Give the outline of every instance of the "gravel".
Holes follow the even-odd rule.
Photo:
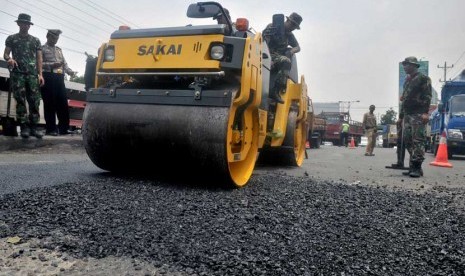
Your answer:
[[[24,242],[40,240],[39,248],[82,259],[90,258],[95,259],[121,258],[138,260],[135,270],[140,271],[152,266],[151,274],[159,275],[465,275],[465,224],[463,202],[457,202],[457,198],[463,199],[465,189],[450,189],[422,194],[360,184],[350,185],[338,182],[320,181],[307,177],[296,178],[276,173],[254,176],[246,188],[231,190],[201,186],[189,186],[146,179],[135,179],[128,177],[110,176],[97,182],[86,181],[4,195],[0,197],[0,239],[19,235]],[[60,260],[50,260],[54,267],[60,268]],[[19,257],[18,253],[6,257]]]

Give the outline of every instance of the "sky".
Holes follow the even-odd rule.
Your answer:
[[[346,109],[350,103],[350,112],[353,120],[361,121],[370,104],[376,105],[375,115],[383,115],[390,107],[397,111],[399,83],[399,62],[408,56],[415,56],[419,59],[429,61],[429,73],[434,89],[440,92],[444,78],[444,64],[455,67],[446,70],[446,79],[453,78],[465,69],[465,0],[267,0],[224,0],[218,2],[229,10],[233,20],[239,17],[248,19],[252,28],[257,32],[261,32],[271,20],[273,14],[281,13],[287,15],[297,11],[303,18],[301,29],[294,32],[302,50],[297,54],[299,74],[304,76],[308,87],[308,93],[313,102],[343,102]],[[149,28],[212,24],[216,22],[210,19],[191,19],[186,17],[187,6],[195,1],[184,0],[17,0],[0,0],[0,36],[2,55],[5,47],[4,42],[9,34],[17,33],[19,29],[15,21],[19,13],[31,14],[33,24],[28,32],[46,43],[46,29],[61,29],[63,33],[57,44],[61,48],[70,67],[80,75],[84,75],[85,61],[85,52],[95,55],[99,46],[108,40],[112,32],[122,25],[128,25],[132,28]]]

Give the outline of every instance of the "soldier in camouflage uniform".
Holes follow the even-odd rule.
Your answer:
[[[272,71],[277,72],[277,77],[275,82],[271,88],[270,91],[269,97],[279,103],[284,103],[280,96],[280,92],[286,88],[287,79],[291,68],[291,58],[293,54],[300,52],[300,47],[292,31],[296,29],[300,29],[300,24],[302,21],[302,17],[296,13],[292,13],[287,19],[284,24],[285,34],[283,37],[273,35],[273,25],[269,24],[263,32],[264,39],[267,43],[272,59]],[[293,48],[288,48],[289,45]]]
[[[19,27],[19,33],[8,36],[5,43],[4,59],[8,62],[8,66],[12,69],[10,76],[10,80],[12,83],[12,92],[17,103],[16,108],[16,120],[20,123],[21,131],[21,137],[27,138],[31,135],[41,139],[44,133],[36,128],[40,118],[39,109],[41,94],[40,96],[39,85],[44,85],[44,80],[42,76],[42,63],[41,44],[39,39],[27,33],[32,24],[30,15],[21,13],[16,21]],[[29,108],[29,116],[27,115],[26,100]],[[11,52],[14,58],[10,57]]]
[[[432,96],[432,90],[431,81],[429,77],[422,74],[418,69],[420,65],[418,61],[415,57],[407,57],[402,63],[404,70],[408,76],[404,84],[404,90],[401,98],[402,104],[399,116],[399,120],[403,120],[404,128],[404,145],[410,155],[410,163],[409,171],[402,174],[412,177],[419,177],[423,175],[423,171],[421,167],[424,157],[424,151],[426,139],[426,124],[429,118],[428,112]]]

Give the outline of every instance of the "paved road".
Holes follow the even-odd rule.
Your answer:
[[[162,181],[110,175],[97,168],[88,158],[83,148],[81,139],[77,137],[67,141],[0,152],[0,274],[76,275],[270,275],[370,275],[462,275],[465,267],[465,256],[463,252],[465,196],[463,186],[465,160],[451,160],[455,168],[449,169],[432,167],[427,164],[433,157],[428,153],[424,177],[419,179],[401,176],[401,172],[384,169],[395,157],[394,149],[376,149],[376,157],[364,157],[364,147],[355,149],[328,147],[308,151],[309,157],[300,168],[290,168],[258,166],[248,186],[242,189],[228,190],[187,183],[169,183]],[[24,244],[8,244],[8,237],[23,237]],[[98,267],[98,273],[88,269]]]
[[[416,179],[414,178],[403,176],[400,170],[385,169],[385,166],[394,163],[396,159],[396,153],[394,148],[377,148],[374,150],[375,156],[372,157],[364,156],[365,148],[361,147],[353,149],[343,147],[327,146],[323,146],[319,149],[314,149],[308,150],[308,157],[301,168],[280,168],[279,170],[287,174],[298,176],[307,175],[316,179],[323,180],[342,181],[351,183],[402,188],[414,190],[424,190],[441,187],[445,187],[452,188],[465,186],[465,156],[457,156],[448,161],[453,165],[453,168],[444,168],[428,165],[436,158],[430,153],[426,153],[426,158],[423,164],[424,176]],[[266,168],[258,168],[254,173],[261,174],[266,173]],[[407,152],[406,162],[408,165],[408,154]]]
[[[423,167],[425,176],[417,179],[402,176],[401,171],[385,169],[385,166],[391,164],[396,158],[395,149],[389,148],[376,148],[374,157],[363,156],[365,148],[361,147],[353,149],[343,147],[323,146],[321,148],[308,150],[308,157],[301,168],[289,167],[275,167],[257,166],[254,175],[265,175],[270,170],[293,176],[306,176],[319,180],[325,180],[375,186],[382,186],[421,191],[443,187],[453,188],[465,186],[465,157],[456,157],[448,162],[452,163],[454,168],[440,168],[428,164],[435,159],[431,153],[427,153]],[[0,193],[9,193],[24,189],[54,185],[82,180],[93,179],[100,177],[105,177],[106,173],[98,168],[92,163],[83,149],[81,136],[75,134],[74,136],[50,137],[46,136],[44,140],[29,139],[29,141],[23,141],[19,138],[0,138],[4,149],[8,146],[8,150],[0,151]]]
[[[54,137],[46,136],[40,140],[31,138],[26,140],[16,137],[6,137],[0,136],[0,194],[12,193],[20,190],[57,185],[65,183],[75,182],[80,180],[93,179],[102,175],[103,171],[94,166],[87,156],[82,145],[82,139],[80,135],[74,135],[72,136],[64,136]]]

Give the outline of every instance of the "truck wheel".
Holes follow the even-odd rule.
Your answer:
[[[315,144],[315,148],[318,148],[316,149],[320,148],[321,142],[321,137],[319,137],[318,139],[317,137]]]
[[[310,147],[313,148],[320,148],[321,142],[321,137],[317,137],[315,138],[311,138],[311,142]]]

